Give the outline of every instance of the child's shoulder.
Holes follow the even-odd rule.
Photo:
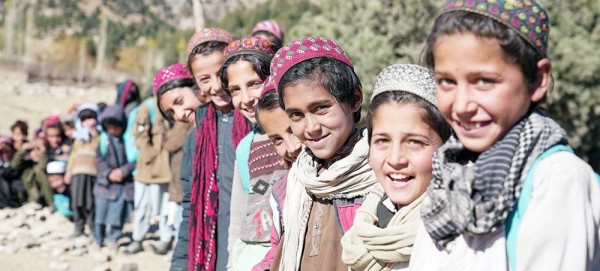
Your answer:
[[[595,174],[591,167],[591,166],[571,152],[561,151],[547,156],[540,160],[534,172],[534,187],[542,185],[542,181],[544,186],[569,186],[578,185],[584,188],[590,187],[590,185],[598,185]]]

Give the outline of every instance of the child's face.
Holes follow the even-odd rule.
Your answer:
[[[379,106],[373,114],[372,129],[372,135],[370,139],[370,165],[389,198],[394,203],[400,205],[408,205],[422,195],[426,190],[432,178],[432,158],[434,151],[444,143],[439,136],[422,118],[423,108],[410,104],[387,103]]]
[[[60,174],[48,174],[47,177],[51,187],[55,190],[62,192],[63,189],[64,191],[65,185],[64,180],[64,176]]]
[[[123,127],[118,125],[106,125],[106,131],[109,135],[117,137],[121,137],[123,133]]]
[[[194,93],[191,88],[187,87],[181,87],[172,89],[166,92],[161,95],[160,100],[161,107],[167,115],[172,116],[176,121],[188,123],[195,126],[195,109],[201,105],[201,102],[198,98]]]
[[[192,71],[195,77],[194,79],[202,95],[208,97],[218,109],[224,110],[231,108],[231,97],[223,91],[219,74],[220,69],[224,61],[224,55],[220,52],[215,52],[209,55],[196,55],[191,65]]]
[[[233,106],[237,110],[252,123],[256,123],[255,114],[255,107],[258,103],[259,98],[264,86],[263,81],[256,72],[255,72],[251,63],[247,61],[241,60],[231,65],[227,68],[228,84],[228,88],[230,92]]]
[[[261,127],[269,137],[276,149],[278,155],[282,157],[288,166],[292,164],[296,159],[301,150],[302,146],[300,141],[293,133],[290,126],[290,120],[281,108],[270,110],[262,110],[259,116]]]
[[[355,127],[353,113],[360,109],[360,103],[362,96],[360,89],[355,91],[359,102],[354,106],[347,103],[340,103],[321,85],[316,83],[308,85],[303,81],[294,85],[286,87],[283,100],[286,108],[286,113],[291,121],[291,127],[294,134],[303,144],[310,148],[314,155],[321,159],[328,159],[334,156],[347,140]]]
[[[470,33],[459,33],[440,37],[433,50],[435,65],[435,77],[438,84],[437,92],[438,107],[466,149],[476,152],[482,152],[488,149],[497,141],[504,137],[507,132],[527,113],[532,101],[537,102],[544,96],[537,92],[530,92],[526,84],[519,66],[504,59],[502,50],[496,39],[477,37]]]
[[[73,127],[72,123],[63,123],[63,127],[65,134],[68,138],[72,138],[72,135],[74,131],[74,127]]]
[[[51,148],[55,149],[59,147],[62,140],[61,134],[59,129],[57,128],[47,128],[45,132],[45,136],[46,140]]]
[[[89,130],[95,130],[97,125],[98,124],[97,119],[93,118],[89,118],[82,121],[82,125],[83,127],[88,129]]]
[[[16,142],[22,142],[24,141],[26,137],[19,128],[14,128],[12,131],[12,139]]]

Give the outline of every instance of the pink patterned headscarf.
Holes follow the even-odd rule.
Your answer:
[[[176,63],[166,67],[157,72],[154,78],[153,82],[153,86],[154,94],[156,95],[160,87],[166,83],[178,79],[187,78],[192,79],[192,75],[190,73],[188,69],[185,65],[180,63]]]
[[[224,42],[228,44],[234,40],[233,35],[228,31],[217,28],[206,28],[196,32],[190,39],[188,43],[187,52],[188,57],[194,48],[203,43],[211,41],[219,41]]]

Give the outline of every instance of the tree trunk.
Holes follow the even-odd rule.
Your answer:
[[[5,21],[5,48],[5,59],[9,60],[13,58],[13,41],[14,29],[17,22],[17,9],[16,4],[17,0],[8,0],[8,5],[10,5],[7,11]]]
[[[195,30],[198,31],[204,28],[205,26],[205,20],[204,9],[203,5],[202,0],[192,0],[193,6],[194,21],[195,25]]]
[[[26,22],[24,38],[24,47],[23,62],[23,66],[27,71],[32,61],[31,53],[31,48],[32,38],[34,30],[34,11],[35,7],[31,4],[30,4],[27,10],[26,17]]]
[[[94,73],[96,78],[98,79],[102,76],[103,64],[106,49],[107,37],[108,20],[107,16],[104,12],[100,14],[101,20],[99,31],[99,40],[97,50],[97,56],[96,65]]]
[[[78,54],[79,60],[79,64],[77,78],[78,85],[82,85],[84,79],[85,71],[86,45],[87,39],[85,38],[81,38],[79,45],[79,56]]]

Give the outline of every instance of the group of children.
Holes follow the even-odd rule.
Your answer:
[[[551,62],[548,56],[549,17],[545,9],[534,0],[445,0],[425,45],[423,66],[412,64],[394,64],[379,72],[366,115],[366,128],[359,127],[365,90],[351,61],[340,45],[327,37],[303,37],[284,44],[283,30],[272,20],[258,23],[249,37],[237,40],[227,31],[215,28],[201,29],[188,41],[187,64],[168,65],[156,74],[153,84],[154,99],[139,106],[132,131],[126,131],[123,105],[108,106],[100,116],[95,109],[81,106],[77,114],[75,140],[66,168],[65,183],[71,185],[72,208],[79,233],[94,209],[94,236],[100,241],[109,225],[108,244],[114,244],[128,211],[126,202],[133,202],[134,234],[127,251],[139,251],[151,215],[161,216],[161,245],[154,248],[159,253],[169,246],[171,235],[162,233],[167,224],[168,190],[181,192],[177,239],[170,270],[600,270],[600,186],[597,174],[568,147],[565,130],[538,108],[552,87]],[[137,158],[127,151],[127,135],[132,135],[140,154]],[[168,157],[179,150],[179,159]],[[101,150],[107,140],[108,152]],[[172,160],[182,164],[170,167]],[[91,202],[89,192],[97,196]]]
[[[447,0],[438,15],[423,52],[425,65],[394,64],[381,71],[374,86],[364,128],[357,127],[361,117],[364,89],[349,57],[337,43],[326,37],[297,38],[282,47],[283,32],[272,20],[259,23],[250,37],[236,40],[225,30],[212,28],[199,31],[189,40],[187,65],[176,64],[159,71],[158,108],[170,120],[195,125],[184,144],[181,175],[183,218],[170,270],[594,270],[600,268],[600,186],[597,175],[567,147],[566,131],[538,108],[552,87],[551,64],[547,54],[549,19],[544,7],[534,1]]]

